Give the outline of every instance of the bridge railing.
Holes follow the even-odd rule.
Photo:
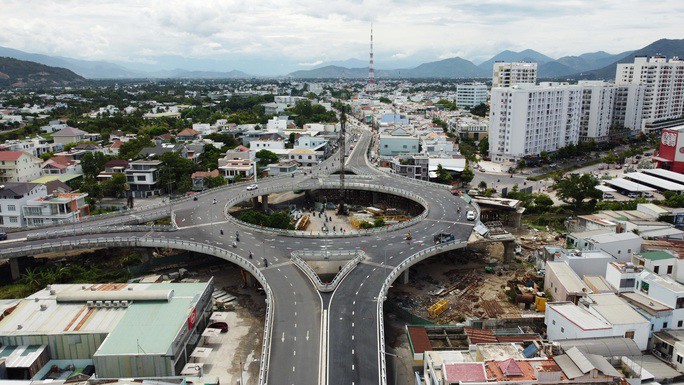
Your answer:
[[[118,233],[141,232],[148,232],[152,231],[159,232],[169,232],[178,230],[174,226],[160,225],[123,225],[119,226],[111,226],[80,228],[48,231],[39,233],[27,234],[27,240],[35,240],[55,238],[66,236],[83,235]]]
[[[454,241],[440,244],[430,247],[412,255],[394,268],[385,280],[377,297],[377,328],[378,358],[380,369],[380,385],[387,385],[386,359],[384,349],[384,331],[383,308],[384,301],[389,290],[392,284],[400,274],[414,264],[431,256],[447,251],[466,247],[467,241],[454,240]]]
[[[0,249],[0,258],[7,258],[51,251],[61,251],[87,248],[110,247],[160,247],[173,248],[197,252],[212,255],[232,262],[240,266],[252,274],[261,284],[267,296],[266,301],[267,306],[259,376],[259,384],[265,385],[267,380],[271,344],[273,328],[274,306],[273,302],[274,298],[272,291],[261,271],[254,264],[234,253],[218,247],[197,242],[162,238],[116,237],[108,237],[106,238],[93,238],[46,243],[41,244]]]
[[[293,251],[291,254],[291,259],[295,265],[309,277],[320,292],[333,292],[345,276],[355,268],[365,257],[365,252],[358,250],[350,251],[322,251],[318,252],[308,251]],[[351,258],[341,269],[330,283],[322,283],[320,277],[310,265],[304,260],[304,256],[310,257],[317,253],[324,254],[316,260],[323,260],[328,259],[333,255],[337,261],[340,257],[345,258]]]
[[[256,231],[281,235],[285,236],[321,238],[363,236],[392,231],[408,227],[425,219],[429,213],[429,203],[421,196],[402,189],[381,185],[353,182],[345,183],[345,187],[361,190],[374,191],[393,194],[417,201],[425,208],[421,214],[409,220],[379,228],[374,228],[363,230],[358,230],[327,232],[277,229],[265,227],[247,223],[239,220],[231,215],[227,215],[228,220],[234,223],[247,227]],[[326,181],[320,182],[305,181],[299,184],[271,187],[260,190],[254,190],[247,193],[239,194],[228,201],[225,206],[226,210],[240,202],[261,195],[289,190],[330,189],[340,188],[339,183]]]

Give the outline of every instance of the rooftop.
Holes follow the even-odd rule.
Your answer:
[[[608,322],[613,325],[620,325],[650,322],[614,293],[607,293],[605,294],[589,294],[587,297],[595,303],[590,307]]]
[[[557,303],[551,303],[547,305],[547,309],[552,310],[556,312],[583,330],[594,330],[611,329],[610,325],[596,317],[588,311],[569,302],[559,302]]]
[[[587,288],[585,284],[566,262],[546,262],[546,268],[547,274],[553,273],[569,294],[582,294]]]
[[[620,294],[621,297],[634,306],[650,314],[654,314],[657,312],[674,310],[670,307],[643,294],[639,292],[625,292]]]
[[[676,258],[676,257],[665,251],[659,250],[657,251],[653,251],[643,252],[639,255],[645,259],[652,260],[650,261],[655,261],[667,259],[671,259]]]
[[[453,363],[444,365],[445,371],[445,379],[450,383],[484,382],[486,379],[484,367],[484,363]]]

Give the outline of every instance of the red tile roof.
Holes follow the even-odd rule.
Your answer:
[[[507,359],[507,360],[499,362],[499,367],[504,375],[509,376],[521,376],[524,374],[522,370],[515,360],[511,358]]]
[[[0,151],[0,160],[3,161],[16,161],[21,155],[25,153],[26,152],[20,151]]]
[[[468,337],[471,344],[488,343],[495,343],[499,342],[497,338],[491,330],[470,328],[464,328],[465,333]]]
[[[450,364],[445,364],[445,378],[448,383],[479,382],[487,381],[486,380],[485,372],[483,363],[454,363]]]
[[[199,134],[200,134],[200,132],[192,129],[190,128],[186,128],[176,135],[179,136],[195,136]]]

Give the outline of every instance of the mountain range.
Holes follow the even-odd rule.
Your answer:
[[[0,87],[46,86],[48,87],[69,85],[78,82],[84,81],[84,78],[67,69],[63,68],[48,66],[42,64],[5,57],[0,57]]]
[[[631,62],[634,56],[661,54],[669,58],[675,56],[684,57],[684,39],[661,39],[640,49],[613,54],[602,51],[582,54],[578,56],[567,56],[555,59],[530,49],[517,52],[506,50],[477,65],[470,61],[457,57],[421,64],[412,68],[389,69],[375,69],[375,78],[435,78],[458,79],[492,78],[492,64],[497,61],[525,61],[538,63],[538,77],[542,79],[602,79],[609,80],[614,78],[616,65],[620,63]],[[30,53],[0,46],[0,56],[32,61],[54,67],[64,67],[88,79],[161,78],[227,79],[252,78],[256,76],[237,70],[227,71],[201,71],[182,69],[165,70],[141,69],[130,69],[124,65],[103,61],[92,61]],[[334,61],[312,65],[310,69],[291,72],[286,77],[298,79],[328,79],[351,78],[364,79],[368,77],[368,68],[363,60],[353,58],[342,61]]]

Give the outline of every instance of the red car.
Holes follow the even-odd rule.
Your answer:
[[[228,330],[228,326],[226,322],[216,322],[209,325],[208,328],[220,329],[221,331],[221,333],[226,333]]]

